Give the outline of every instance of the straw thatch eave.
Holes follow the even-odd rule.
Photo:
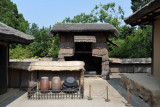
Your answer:
[[[51,33],[53,37],[54,36],[57,34],[68,33],[98,33],[96,32],[101,33],[99,32],[104,33],[108,33],[116,37],[120,36],[119,35],[119,34],[116,28],[112,25],[108,23],[60,23],[62,24],[58,24],[54,25],[50,32],[50,35]]]
[[[31,36],[19,31],[4,24],[0,22],[0,41],[10,43],[19,43],[28,44],[34,41],[34,37]]]

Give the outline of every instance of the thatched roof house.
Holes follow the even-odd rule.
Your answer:
[[[59,35],[60,39],[60,46],[59,55],[58,57],[59,61],[70,61],[74,60],[83,61],[85,62],[85,67],[86,71],[96,71],[96,74],[102,75],[104,78],[109,76],[109,66],[108,55],[107,44],[109,36],[119,37],[118,36],[119,34],[116,28],[112,25],[108,23],[60,23],[62,24],[58,24],[54,25],[50,32],[51,35],[54,36],[57,34]]]
[[[9,43],[21,43],[28,44],[34,41],[34,37],[28,35],[15,29],[8,26],[0,22],[0,41],[1,41]]]
[[[6,92],[7,91],[8,83],[8,72],[9,50],[9,44],[14,43],[19,43],[28,44],[34,41],[34,37],[28,35],[21,32],[6,25],[0,22],[0,94],[2,94]]]
[[[54,36],[57,32],[58,34],[63,33],[76,33],[76,32],[80,33],[84,32],[82,33],[90,33],[88,32],[96,33],[101,32],[110,34],[116,37],[118,37],[119,34],[116,28],[112,25],[108,23],[60,23],[62,24],[58,24],[54,25],[52,29],[51,28],[51,32]]]

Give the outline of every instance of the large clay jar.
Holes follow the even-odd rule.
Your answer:
[[[60,77],[53,77],[52,79],[51,86],[52,90],[60,90],[62,86],[61,83]]]
[[[45,90],[49,90],[50,86],[48,77],[41,77],[40,84],[40,90],[44,91]]]

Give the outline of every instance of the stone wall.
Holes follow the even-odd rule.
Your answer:
[[[110,63],[110,69],[111,73],[150,73],[151,71],[151,64],[120,64]]]
[[[102,62],[108,61],[108,59],[109,59],[109,65],[111,73],[150,73],[151,71],[151,58],[134,58],[130,59],[124,58],[122,59],[118,58],[108,58],[108,55],[103,57],[102,58]],[[10,59],[10,62],[27,62],[42,61],[58,61],[58,58],[53,58],[50,57],[46,58],[41,58],[37,59],[33,58],[29,59]]]
[[[121,58],[122,59],[118,58],[109,58],[110,69],[111,73],[151,73],[151,58],[131,58],[133,59]]]

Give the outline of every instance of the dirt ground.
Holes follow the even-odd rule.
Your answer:
[[[47,100],[28,100],[27,97],[27,93],[24,91],[20,91],[16,94],[7,100],[0,104],[0,107],[5,107],[3,106],[12,107],[53,107],[107,107],[105,106],[112,107],[125,107],[125,105],[127,101],[126,99],[127,99],[126,91],[123,87],[120,82],[120,75],[118,74],[112,74],[111,76],[111,80],[105,81],[107,80],[104,80],[99,77],[85,77],[85,84],[84,99],[79,99],[81,100],[75,99],[76,100],[71,99],[55,100],[51,99]],[[130,94],[130,104],[134,107],[149,107],[149,105],[143,101],[143,100],[138,97],[134,96],[131,92]],[[105,102],[106,94],[106,86],[108,86],[109,90],[109,96],[110,102]],[[92,90],[91,92],[93,100],[88,100],[89,86],[90,85],[92,86]]]

